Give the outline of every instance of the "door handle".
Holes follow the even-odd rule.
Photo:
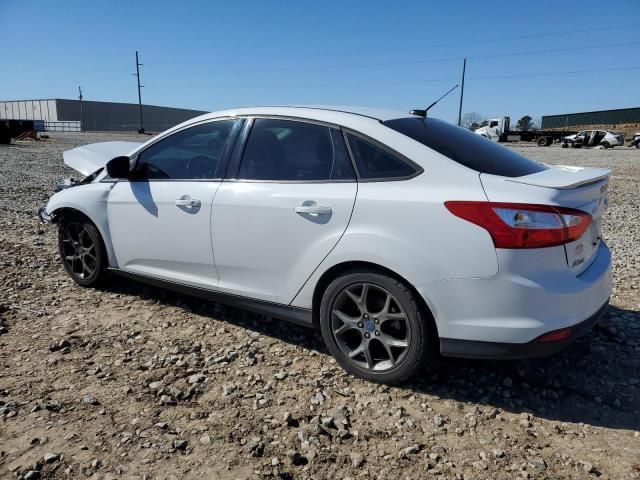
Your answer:
[[[332,213],[332,209],[327,206],[322,206],[314,204],[315,205],[301,205],[294,208],[295,212],[300,214],[323,215],[328,215]]]
[[[200,200],[194,199],[187,195],[180,197],[173,202],[177,207],[195,208],[202,206]]]

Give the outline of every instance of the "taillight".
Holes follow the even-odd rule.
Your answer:
[[[579,239],[587,229],[591,221],[591,215],[583,211],[569,208],[542,205],[472,201],[449,201],[444,203],[448,210],[455,215],[487,230],[491,236],[496,248],[505,248],[509,249],[550,247],[564,244]]]
[[[536,339],[537,342],[546,343],[557,342],[566,340],[571,337],[573,331],[572,327],[562,329],[553,331],[548,333],[541,336]]]

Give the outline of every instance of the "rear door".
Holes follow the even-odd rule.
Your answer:
[[[213,205],[213,245],[219,280],[218,289],[225,292],[285,304],[290,303],[304,283],[340,239],[348,225],[356,198],[357,186],[353,169],[340,130],[323,124],[279,118],[258,118],[248,121],[241,138],[248,136],[245,144],[235,151],[229,174],[216,193]]]

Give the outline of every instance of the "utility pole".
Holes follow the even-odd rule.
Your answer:
[[[139,103],[139,124],[138,133],[144,133],[143,120],[142,108],[141,95],[141,88],[144,88],[140,83],[140,75],[139,66],[143,65],[139,62],[138,55],[138,51],[136,51],[136,74],[134,74],[137,78],[138,97]]]
[[[462,76],[461,85],[460,102],[459,107],[458,122],[458,126],[461,126],[462,108],[463,103],[464,87],[465,78],[466,64],[466,58],[464,58]]]
[[[80,85],[78,88],[79,92],[80,112],[81,119],[80,124],[80,132],[84,131],[84,122],[83,101],[82,88]]]

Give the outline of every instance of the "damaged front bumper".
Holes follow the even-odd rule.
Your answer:
[[[47,213],[46,208],[46,206],[41,206],[37,211],[37,215],[41,223],[46,224],[52,224],[53,222],[53,217]]]

